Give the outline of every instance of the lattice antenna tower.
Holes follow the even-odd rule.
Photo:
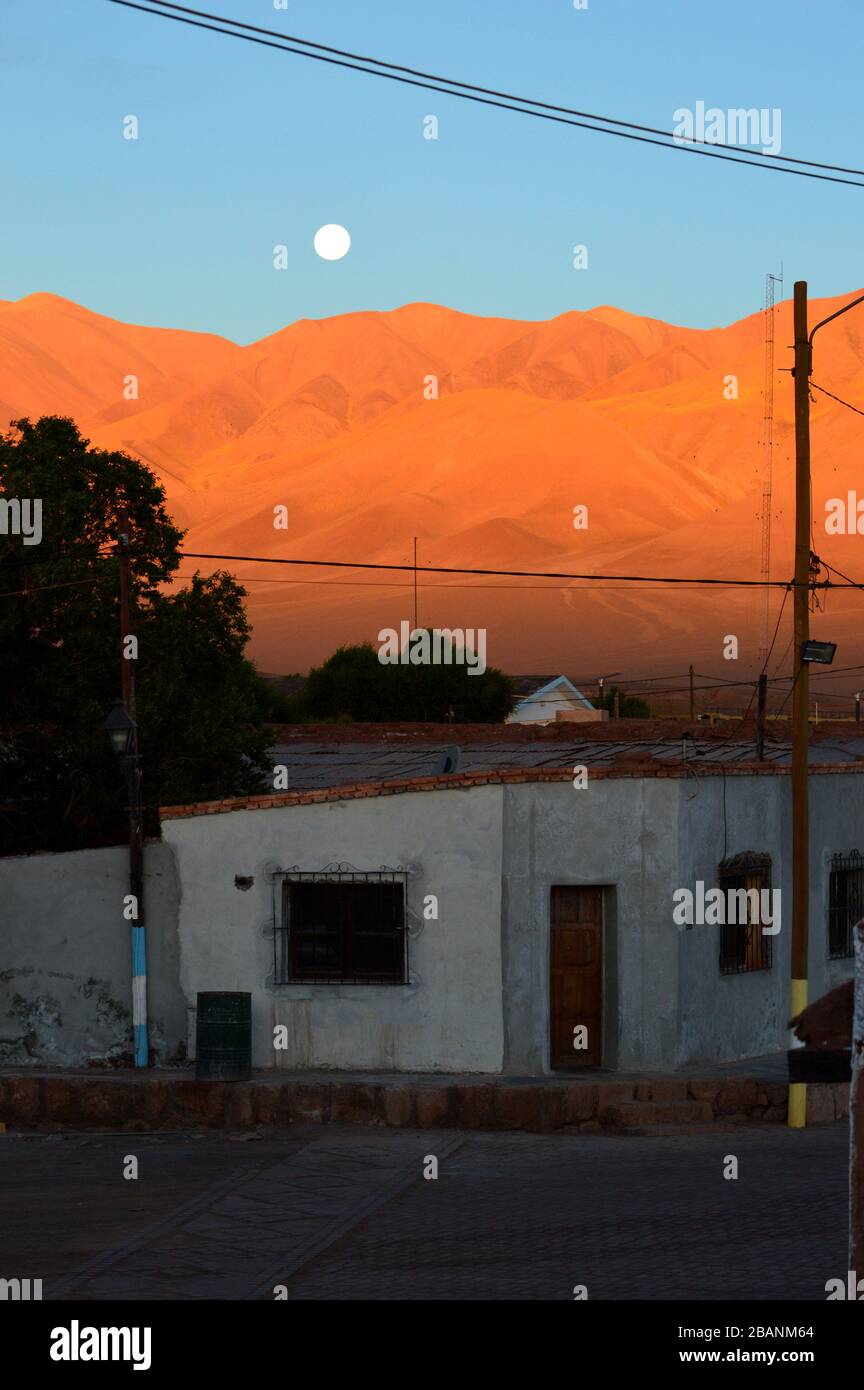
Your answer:
[[[775,323],[775,286],[780,285],[782,295],[783,274],[782,265],[780,274],[767,273],[765,277],[764,308],[763,401],[762,435],[763,473],[763,486],[761,516],[761,577],[766,583],[763,593],[762,638],[760,661],[764,664],[769,650],[771,621],[770,598],[771,592],[767,585],[770,580],[771,558],[771,520],[773,465],[773,446]]]

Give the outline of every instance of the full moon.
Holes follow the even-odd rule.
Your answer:
[[[314,237],[313,243],[314,249],[321,258],[328,260],[340,260],[347,254],[351,244],[351,239],[347,230],[339,224],[326,224],[318,229]]]

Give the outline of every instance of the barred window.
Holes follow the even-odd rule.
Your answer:
[[[721,974],[736,974],[770,969],[772,965],[772,936],[764,933],[750,890],[760,893],[771,890],[771,860],[768,854],[743,853],[721,862],[718,868],[718,885],[725,892],[727,907],[731,900],[730,893],[737,892],[736,906],[743,906],[742,891],[748,894],[746,901],[746,920],[733,923],[728,920],[721,926],[719,964]],[[736,911],[738,917],[745,914]]]
[[[849,856],[834,855],[831,862],[829,881],[828,932],[829,952],[830,958],[844,958],[853,956],[854,950],[852,931],[856,923],[864,917],[864,860],[858,850],[853,850]]]
[[[364,872],[350,869],[315,872],[288,872],[277,876],[281,881],[281,911],[274,935],[274,983],[281,984],[294,982],[352,984],[401,984],[407,981],[407,937],[405,917],[405,874],[398,871]]]

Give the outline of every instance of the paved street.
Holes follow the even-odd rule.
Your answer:
[[[512,1134],[324,1126],[271,1130],[253,1139],[225,1134],[1,1135],[2,1277],[43,1278],[43,1298],[258,1299],[284,1284],[290,1300],[355,1299],[572,1299],[574,1285],[584,1284],[593,1299],[824,1299],[825,1281],[846,1273],[847,1125],[840,1123],[796,1133],[776,1125],[673,1138]],[[723,1179],[725,1155],[739,1159],[738,1181]],[[439,1178],[423,1179],[424,1158],[438,1157]],[[138,1180],[123,1179],[124,1159],[138,1157]]]

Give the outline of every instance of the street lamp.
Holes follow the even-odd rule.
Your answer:
[[[103,724],[113,750],[122,760],[127,784],[129,824],[129,894],[124,903],[124,915],[131,923],[132,990],[134,1051],[136,1068],[149,1066],[149,1049],[147,1015],[147,979],[143,900],[143,816],[141,790],[141,760],[138,751],[137,724],[123,699],[117,699]]]
[[[137,727],[135,722],[130,716],[123,701],[119,698],[114,704],[111,711],[103,724],[103,728],[108,735],[113,751],[120,756],[128,756],[133,754]]]

